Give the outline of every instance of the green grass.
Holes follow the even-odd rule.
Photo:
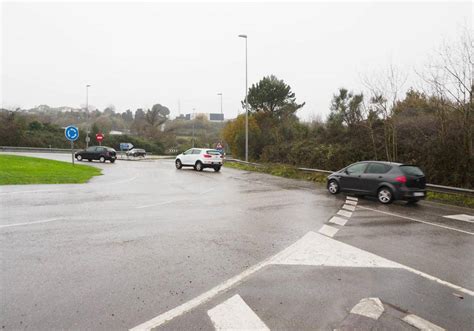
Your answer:
[[[260,166],[256,166],[250,165],[231,162],[225,162],[224,166],[231,168],[249,171],[254,171],[269,174],[286,178],[305,180],[323,184],[325,184],[327,179],[327,174],[307,172],[299,170],[296,168],[288,165],[278,164],[263,164]]]
[[[279,164],[261,164],[261,166],[256,166],[231,162],[224,163],[225,168],[226,167],[242,170],[259,172],[282,177],[295,179],[306,180],[322,184],[325,184],[327,179],[327,175],[320,173],[312,173],[301,171],[291,166]],[[474,197],[465,195],[432,192],[428,192],[426,200],[430,201],[470,208],[474,208]]]
[[[31,157],[8,155],[0,155],[0,185],[27,184],[51,184],[74,183],[84,183],[94,176],[101,175],[101,170],[95,167],[83,165],[76,165],[74,166],[70,163]]]

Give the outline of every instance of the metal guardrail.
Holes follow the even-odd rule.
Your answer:
[[[472,189],[461,188],[432,184],[427,183],[426,186],[429,191],[434,192],[441,193],[460,194],[474,196],[474,190]],[[329,174],[333,173],[334,171],[323,170],[319,169],[308,168],[298,167],[297,170],[309,172],[313,172]],[[264,166],[261,164],[243,161],[238,159],[231,158],[227,159],[228,158],[224,159],[227,161],[245,164],[247,164],[258,167]]]
[[[0,146],[0,151],[5,152],[38,152],[59,153],[71,153],[71,149],[50,148],[46,148],[28,147],[20,147],[4,146]]]

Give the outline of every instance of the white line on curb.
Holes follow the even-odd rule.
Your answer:
[[[348,220],[347,219],[336,216],[332,217],[329,221],[329,223],[332,223],[343,226],[347,223]]]
[[[260,330],[265,331],[270,330],[265,324],[245,302],[238,294],[209,310],[207,313],[211,320],[216,330]]]
[[[466,222],[473,223],[474,223],[474,216],[469,215],[465,214],[458,214],[456,215],[447,215],[442,217],[446,218],[453,219]]]
[[[338,232],[338,229],[331,226],[325,225],[324,224],[318,232],[327,236],[332,237]]]
[[[344,204],[342,207],[344,209],[351,211],[355,211],[356,207],[351,205]]]
[[[358,198],[350,196],[347,196],[346,199],[354,201],[358,201]]]
[[[343,210],[339,210],[337,213],[338,215],[350,218],[352,216],[352,212],[347,211]]]
[[[387,212],[382,211],[366,207],[360,206],[358,207],[364,209],[384,214],[397,217],[402,218],[416,222],[422,223],[434,226],[463,233],[471,235],[474,235],[474,233],[468,231],[462,230],[455,228],[446,226],[431,222],[421,220],[393,213]]]
[[[346,204],[355,206],[357,205],[357,201],[350,200],[346,200],[345,203]]]

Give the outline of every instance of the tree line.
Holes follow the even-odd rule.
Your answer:
[[[290,86],[275,76],[266,77],[250,87],[248,92],[249,114],[249,157],[255,161],[282,163],[329,170],[338,170],[351,163],[363,160],[380,160],[416,164],[424,170],[428,181],[432,183],[472,188],[474,184],[473,117],[473,82],[472,71],[473,61],[470,36],[465,36],[457,45],[441,48],[437,62],[431,64],[426,72],[418,73],[423,82],[423,89],[410,88],[402,94],[402,88],[405,78],[393,65],[377,79],[364,79],[366,92],[354,92],[346,88],[341,88],[333,95],[329,114],[326,119],[303,124],[295,114],[305,103],[298,104]],[[227,124],[223,131],[223,137],[235,157],[243,158],[245,154],[245,115],[240,115],[237,119]]]

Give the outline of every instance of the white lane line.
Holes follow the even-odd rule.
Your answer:
[[[31,225],[35,224],[46,223],[60,220],[64,220],[61,218],[52,218],[54,219],[50,219],[38,221],[29,222],[12,224],[4,225],[0,225],[0,228],[14,227],[17,226]]]
[[[145,208],[157,206],[164,205],[176,202],[182,201],[184,199],[173,199],[175,200],[170,200],[158,203],[146,205],[138,206],[134,208],[139,209]]]
[[[357,205],[357,201],[350,200],[346,200],[345,203],[346,204],[355,206]]]
[[[376,297],[371,298],[364,298],[359,301],[359,303],[354,306],[350,312],[350,313],[368,317],[369,318],[376,320],[381,316],[384,311],[383,305],[380,299]]]
[[[22,191],[4,192],[0,192],[0,194],[16,194],[23,193],[21,194],[28,193],[35,193],[46,192],[50,192],[59,191],[56,189],[52,189],[54,190],[49,189],[51,190],[38,190]]]
[[[382,211],[371,208],[365,207],[359,205],[358,207],[364,209],[388,215],[397,217],[402,218],[416,222],[417,222],[434,226],[442,228],[459,232],[471,235],[474,235],[474,232],[471,232],[451,227],[446,226],[431,222],[421,220],[410,217],[408,217],[401,215],[393,213],[387,212]]]
[[[284,250],[253,266],[245,270],[241,273],[220,284],[185,303],[155,317],[150,320],[130,329],[131,331],[138,330],[150,330],[164,324],[181,315],[208,301],[214,297],[226,291],[230,288],[240,283],[245,279],[261,269],[275,261],[279,260],[282,254],[286,254],[287,250],[292,250],[294,246],[298,244],[298,241],[288,247]]]
[[[354,201],[358,201],[358,198],[350,196],[347,196],[346,199]]]
[[[332,217],[329,221],[329,223],[332,223],[343,226],[347,223],[348,220],[347,219],[336,216]]]
[[[465,214],[458,214],[456,215],[447,215],[442,217],[446,218],[453,219],[466,222],[474,223],[474,216]]]
[[[351,205],[344,204],[342,207],[344,209],[351,211],[355,211],[356,207]]]
[[[325,225],[324,224],[318,232],[327,236],[332,237],[338,232],[338,229],[331,226]]]
[[[207,313],[211,320],[216,330],[260,330],[265,331],[270,330],[265,324],[245,302],[238,294],[230,298],[224,302],[209,310]]]
[[[350,218],[352,216],[352,212],[347,211],[343,210],[339,210],[337,213],[338,215]]]
[[[157,316],[156,317],[133,328],[130,330],[150,330],[164,324],[181,315],[195,308],[243,281],[254,273],[271,264],[317,265],[334,266],[365,267],[390,268],[400,268],[405,269],[411,272],[418,272],[419,275],[447,286],[469,295],[474,296],[474,292],[469,290],[418,271],[341,242],[314,232],[308,232],[305,236],[287,248],[271,257],[245,270],[241,273],[233,277],[185,303]],[[305,261],[303,254],[309,255],[309,263],[304,263]]]
[[[403,320],[407,323],[420,330],[441,331],[445,331],[445,329],[426,320],[418,316],[413,314],[409,314],[404,317]]]

